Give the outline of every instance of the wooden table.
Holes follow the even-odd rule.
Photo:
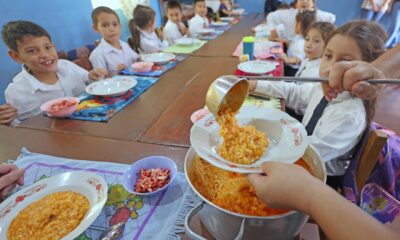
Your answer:
[[[261,23],[265,19],[264,14],[255,14],[243,17],[238,24],[234,25],[227,31],[215,39],[210,41],[204,45],[198,50],[194,52],[191,56],[217,57],[230,57],[244,36],[254,35],[251,28]]]

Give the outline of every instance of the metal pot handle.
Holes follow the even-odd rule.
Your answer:
[[[189,225],[193,216],[197,214],[203,207],[205,203],[203,200],[202,202],[198,204],[192,209],[190,211],[187,215],[185,219],[184,228],[185,228],[185,232],[188,236],[190,239],[197,240],[207,240],[207,239],[200,235],[196,233],[191,229]]]
[[[192,209],[190,211],[187,215],[185,219],[184,228],[185,228],[185,232],[188,236],[190,239],[197,240],[207,240],[207,239],[193,231],[190,227],[189,225],[193,216],[197,214],[203,207],[205,203],[203,200],[202,202],[198,204]],[[245,221],[247,220],[244,218],[241,223],[240,228],[237,235],[234,239],[235,240],[241,240],[243,236],[245,225]]]

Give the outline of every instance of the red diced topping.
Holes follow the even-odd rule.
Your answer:
[[[153,169],[140,169],[139,173],[137,174],[139,175],[134,187],[134,191],[137,192],[142,193],[153,192],[165,186],[165,185],[169,183],[170,179],[170,170],[168,169],[157,168]]]

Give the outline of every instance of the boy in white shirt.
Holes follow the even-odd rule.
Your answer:
[[[91,61],[93,68],[106,68],[111,75],[117,74],[131,65],[138,58],[138,54],[132,50],[128,44],[120,40],[121,26],[118,16],[115,11],[107,7],[101,6],[93,10],[91,15],[93,24],[93,29],[102,36],[101,42],[90,55],[89,60]]]
[[[17,115],[4,124],[16,124],[20,121],[41,113],[40,106],[45,102],[57,98],[67,96],[75,96],[84,90],[88,81],[102,78],[108,74],[107,70],[103,69],[96,69],[89,72],[71,62],[64,60],[59,60],[50,36],[45,29],[34,23],[27,21],[16,21],[7,23],[3,26],[2,35],[3,40],[9,48],[8,55],[15,61],[22,64],[22,71],[14,77],[13,82],[9,84],[5,91],[6,100],[8,104],[4,105],[17,110]]]
[[[280,59],[284,61],[285,65],[284,71],[286,76],[294,76],[298,69],[299,69],[300,65],[305,58],[305,53],[304,49],[306,32],[308,28],[315,20],[315,11],[305,11],[303,12],[299,12],[296,16],[296,24],[295,29],[296,35],[289,43],[287,51],[287,55],[283,53],[280,55]]]
[[[209,22],[207,18],[207,7],[205,1],[206,0],[195,0],[194,2],[194,6],[195,16],[190,19],[189,22],[189,31],[190,35],[197,34],[200,29],[208,28],[209,24]]]
[[[181,6],[179,2],[172,0],[174,1],[169,1],[167,5],[167,14],[168,20],[163,30],[164,34],[165,37],[170,45],[174,44],[176,40],[181,38],[187,34],[188,30],[182,21],[182,10]]]

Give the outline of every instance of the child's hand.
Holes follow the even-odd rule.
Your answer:
[[[255,80],[250,80],[249,83],[249,92],[254,92],[257,86],[257,81]]]
[[[287,209],[297,209],[303,211],[308,212],[309,204],[310,201],[315,195],[319,180],[315,178],[303,168],[297,165],[284,163],[272,162],[266,162],[261,167],[265,175],[259,174],[251,174],[247,176],[251,184],[255,189],[258,196],[261,200],[271,207]]]
[[[17,116],[17,109],[14,108],[11,104],[7,103],[5,104],[0,106],[0,124],[7,125],[9,125]]]
[[[181,22],[179,22],[178,25],[179,30],[183,36],[187,34],[188,32],[188,30],[186,26]]]
[[[126,69],[126,68],[125,64],[121,63],[123,64],[119,64],[117,67],[117,71],[119,72]]]
[[[92,80],[98,80],[103,79],[108,76],[108,71],[106,69],[98,68],[99,69],[94,69],[89,72],[89,78]]]
[[[4,198],[16,185],[17,184],[21,186],[23,185],[24,181],[24,171],[23,169],[19,169],[13,164],[0,164],[0,199],[4,199]]]
[[[274,41],[279,37],[278,33],[277,33],[276,29],[274,29],[270,31],[270,33],[269,40]]]
[[[285,63],[285,59],[286,61],[288,57],[285,53],[277,53],[277,54],[279,58],[279,60],[283,60]]]

